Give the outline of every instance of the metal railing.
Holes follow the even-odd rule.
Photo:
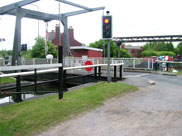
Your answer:
[[[152,70],[154,67],[154,62],[156,61],[151,58],[111,58],[110,60],[110,64],[113,64],[124,63],[124,68],[139,69],[148,69]],[[93,65],[98,64],[106,64],[108,63],[108,59],[106,58],[90,58],[72,57],[65,57],[63,61],[63,66],[66,67],[82,66],[86,64],[84,63],[87,61],[91,61]],[[58,59],[52,59],[38,58],[35,58],[31,59],[22,59],[22,65],[29,65],[46,64],[54,64],[58,63]],[[0,66],[4,65],[4,64],[0,62]],[[0,61],[2,61],[1,59]]]
[[[5,60],[2,58],[0,58],[0,66],[4,66],[5,64]]]

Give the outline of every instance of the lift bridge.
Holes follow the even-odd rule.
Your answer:
[[[10,77],[15,77],[16,79],[16,84],[13,86],[5,85],[3,88],[3,85],[0,85],[0,93],[5,95],[16,94],[16,98],[15,102],[20,102],[22,101],[21,94],[28,94],[57,93],[59,94],[59,98],[60,100],[63,96],[63,91],[66,91],[67,87],[67,84],[73,83],[75,84],[79,82],[80,83],[85,83],[99,81],[106,81],[106,75],[102,70],[108,65],[106,64],[101,64],[91,65],[72,67],[63,67],[61,63],[57,63],[59,64],[49,64],[33,65],[29,65],[4,67],[0,67],[0,72],[1,70],[4,74],[0,74],[0,80],[1,78]],[[111,64],[111,68],[112,66],[114,71],[113,74],[113,81],[121,80],[122,79],[123,63],[118,63],[120,64]],[[57,89],[54,91],[41,91],[36,88],[40,85],[50,84],[51,83],[56,83]],[[70,74],[70,72],[68,71],[80,69],[85,69],[87,68],[91,68],[95,69],[91,72],[83,74],[84,73],[78,74],[79,73]],[[33,86],[33,91],[29,90],[30,91],[22,91],[22,88],[31,87],[29,86]],[[26,81],[30,81],[26,83],[23,82]],[[62,68],[62,71],[59,69]],[[116,71],[119,70],[119,72]],[[14,73],[9,73],[12,72]]]
[[[12,63],[13,67],[4,69],[2,68],[1,67],[0,72],[10,70],[18,73],[13,73],[0,75],[0,78],[7,77],[16,77],[16,91],[13,93],[17,94],[17,100],[15,101],[19,102],[22,101],[21,96],[22,93],[25,93],[21,91],[21,80],[22,76],[33,74],[34,76],[35,88],[35,92],[38,83],[37,82],[37,77],[36,77],[38,73],[47,73],[52,72],[50,68],[54,68],[53,67],[57,68],[57,74],[56,72],[58,82],[59,94],[59,99],[63,98],[63,71],[65,72],[66,68],[65,70],[62,65],[63,61],[63,53],[65,55],[64,56],[69,55],[71,54],[70,49],[69,37],[68,30],[68,17],[81,14],[95,11],[100,10],[104,10],[105,7],[90,8],[85,6],[80,5],[66,0],[55,0],[59,2],[59,13],[57,14],[51,14],[38,11],[31,10],[23,8],[23,6],[24,6],[40,1],[38,0],[21,0],[23,1],[16,2],[6,6],[0,7],[0,15],[4,15],[6,14],[16,16],[16,19],[15,30],[13,48]],[[48,22],[54,20],[56,20],[62,23],[64,27],[64,46],[61,46],[61,38],[59,38],[58,57],[58,64],[56,65],[46,66],[46,67],[42,65],[40,66],[20,66],[22,61],[21,60],[21,28],[22,18],[24,17],[34,19],[43,20],[41,21]],[[81,10],[64,13],[60,13],[60,2],[69,5],[79,8],[81,8]],[[35,69],[33,73],[30,71],[24,72],[20,72],[24,70],[28,70],[31,68]],[[43,68],[45,70],[37,70]],[[3,90],[4,89],[1,89],[1,94]]]

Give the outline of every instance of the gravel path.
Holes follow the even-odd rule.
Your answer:
[[[92,111],[79,116],[76,118],[61,124],[53,128],[51,128],[47,131],[38,136],[182,136],[182,92],[181,85],[173,84],[169,82],[166,83],[157,81],[155,85],[148,85],[147,82],[150,79],[146,77],[130,77],[126,80],[121,82],[129,83],[134,85],[139,86],[140,90],[136,92],[127,94],[121,97],[108,100],[104,105]]]

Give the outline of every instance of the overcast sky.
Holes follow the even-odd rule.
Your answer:
[[[108,9],[113,17],[113,37],[120,36],[136,36],[159,35],[173,35],[182,34],[182,20],[181,16],[182,10],[181,6],[182,4],[182,0],[74,0],[70,0],[70,1],[92,8],[98,7],[105,6],[106,8],[104,12],[102,10],[70,17],[68,19],[68,25],[73,27],[74,31],[75,39],[87,45],[92,42],[94,42],[102,38],[101,32],[101,18],[103,14]],[[4,38],[7,40],[4,42],[0,42],[0,50],[5,49],[13,49],[13,43],[15,23],[15,17],[8,15],[0,15],[0,38]],[[34,40],[38,33],[38,21],[31,19],[23,18],[22,23],[22,43],[26,43],[30,46],[34,45]],[[58,14],[58,2],[54,0],[41,0],[34,3],[35,4],[23,7],[34,10],[38,10],[35,5],[39,6],[39,11],[44,12]],[[61,13],[69,12],[71,11],[80,10],[79,8],[75,8],[61,3]],[[45,22],[41,21],[39,27],[40,32],[40,36],[45,37]],[[0,0],[0,7],[16,2],[21,0]],[[50,31],[55,29],[55,25],[58,24],[58,21],[52,21],[48,23],[48,30]],[[64,29],[61,27],[61,31]]]

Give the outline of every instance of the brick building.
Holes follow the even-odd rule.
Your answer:
[[[84,56],[91,57],[102,57],[102,54],[103,50],[101,49],[95,48],[84,46],[78,41],[74,38],[74,30],[71,26],[68,30],[69,31],[70,47],[72,54],[75,57],[80,57]],[[55,32],[53,29],[50,33],[49,31],[49,38],[48,40],[52,42],[56,45],[58,46],[59,44],[59,25],[56,25]],[[61,35],[61,45],[64,45],[64,36],[62,32]]]
[[[142,54],[143,48],[139,46],[123,45],[121,45],[121,48],[127,50],[130,55],[131,53],[132,57],[134,57],[138,58],[142,57]]]

